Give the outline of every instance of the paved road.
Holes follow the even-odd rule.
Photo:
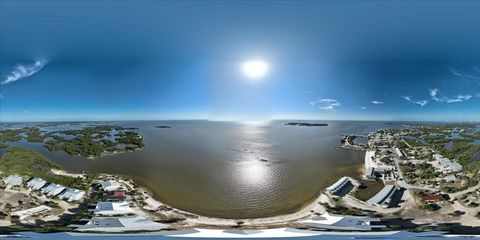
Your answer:
[[[399,163],[399,159],[394,153],[394,163],[397,169],[397,173],[399,177],[399,179],[397,179],[397,184],[398,186],[406,188],[408,190],[413,189],[417,190],[432,191],[434,192],[439,191],[438,189],[434,188],[421,186],[417,186],[409,184],[406,182],[400,167]],[[392,148],[393,153],[394,152],[394,148]]]

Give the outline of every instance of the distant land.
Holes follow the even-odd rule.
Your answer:
[[[285,123],[285,125],[294,126],[305,126],[309,127],[316,126],[328,126],[328,124],[324,123],[314,123],[298,122],[288,122],[290,123]]]

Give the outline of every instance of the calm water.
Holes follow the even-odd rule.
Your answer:
[[[39,144],[22,142],[21,145],[34,148],[68,170],[74,172],[88,171],[127,175],[132,177],[141,184],[151,189],[159,200],[178,208],[192,212],[214,217],[235,218],[263,217],[294,212],[312,201],[320,191],[340,177],[346,175],[357,176],[364,160],[364,152],[347,150],[338,148],[341,134],[365,134],[380,128],[400,128],[404,123],[386,124],[382,122],[327,122],[329,127],[311,127],[285,126],[283,121],[275,121],[267,124],[249,123],[194,121],[145,121],[143,122],[117,122],[113,123],[128,127],[138,127],[145,140],[145,147],[143,151],[102,157],[94,160],[70,156],[62,152],[50,153]],[[155,129],[155,125],[169,125],[173,128]],[[268,162],[259,161],[265,158]]]

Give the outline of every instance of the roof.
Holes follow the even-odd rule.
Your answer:
[[[104,181],[100,181],[101,187],[103,190],[108,191],[113,191],[118,189],[119,187],[120,189],[120,185],[117,181],[113,180],[108,180]]]
[[[376,195],[369,199],[367,202],[374,204],[381,205],[388,205],[390,201],[391,197],[395,191],[396,187],[395,185],[385,185],[383,189],[379,191]]]
[[[167,228],[169,225],[167,224],[157,223],[147,219],[141,216],[135,216],[133,217],[93,217],[87,224],[79,226],[76,230],[81,231],[95,231],[116,232],[142,230],[159,230],[163,228]]]
[[[4,179],[4,183],[9,186],[14,186],[21,185],[23,181],[23,180],[20,176],[16,175],[11,175],[9,176]]]
[[[46,187],[42,189],[42,192],[47,194],[47,196],[55,196],[59,194],[64,190],[65,190],[65,187],[59,184],[50,183],[47,187]]]
[[[45,186],[47,182],[44,180],[40,178],[33,178],[27,182],[27,186],[34,190],[38,190]]]
[[[98,202],[94,210],[94,214],[103,215],[117,215],[133,213],[133,210],[132,210],[127,202]]]
[[[59,195],[59,198],[62,199],[66,200],[69,202],[76,201],[80,199],[84,196],[85,192],[77,189],[68,188],[65,192]]]
[[[422,201],[443,201],[443,196],[441,194],[437,194],[435,195],[426,195],[422,196]]]

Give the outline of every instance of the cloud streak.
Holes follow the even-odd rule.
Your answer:
[[[6,76],[4,80],[0,82],[0,84],[4,85],[7,84],[17,81],[21,79],[26,78],[31,76],[39,71],[45,66],[46,62],[44,61],[37,60],[32,64],[27,64],[21,65],[23,64],[18,64],[10,74]]]
[[[436,89],[431,89],[429,90],[432,100],[442,103],[454,103],[467,101],[472,98],[472,95],[466,94],[468,95],[461,95],[461,94],[454,97],[447,97],[439,93],[439,89],[435,88]]]
[[[411,96],[404,96],[403,98],[407,101],[411,103],[417,104],[421,106],[421,107],[425,106],[428,102],[427,100],[413,100]]]
[[[371,103],[377,105],[384,104],[384,102],[380,101],[373,100],[372,102],[371,100]]]
[[[450,72],[454,75],[458,77],[462,77],[474,79],[480,80],[480,76],[476,76],[471,74],[466,73],[462,73],[458,71],[457,70],[452,68],[451,70],[450,68]]]
[[[325,99],[320,99],[313,101],[310,102],[310,105],[316,108],[324,110],[335,111],[337,107],[341,106],[340,102],[334,99],[324,98]]]

